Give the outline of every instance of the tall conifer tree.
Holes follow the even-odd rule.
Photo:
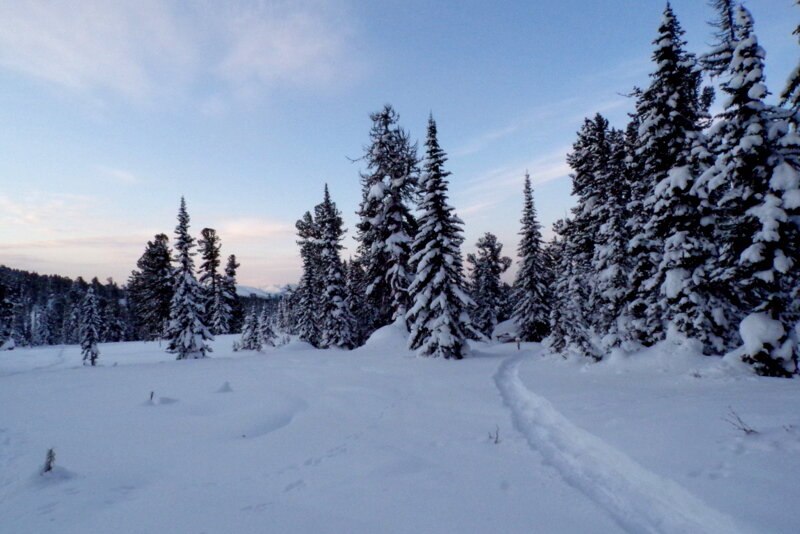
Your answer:
[[[504,302],[503,284],[500,276],[511,266],[511,259],[502,255],[502,245],[494,234],[488,232],[476,242],[477,253],[468,255],[467,260],[471,267],[471,275],[470,292],[475,305],[472,310],[471,316],[474,329],[489,338],[498,322]]]
[[[205,358],[212,349],[207,343],[214,339],[205,321],[203,290],[195,277],[192,247],[196,246],[194,240],[189,234],[189,219],[184,198],[182,196],[178,217],[178,224],[175,231],[175,260],[177,264],[174,270],[175,289],[170,308],[170,322],[165,336],[168,341],[167,351],[177,354],[177,360]]]
[[[450,173],[444,170],[446,155],[438,144],[436,124],[431,116],[428,125],[425,160],[420,186],[419,229],[413,244],[411,261],[416,275],[409,289],[412,299],[412,305],[406,316],[410,327],[409,348],[424,356],[462,359],[467,349],[466,337],[471,327],[468,309],[473,303],[463,290],[463,270],[460,248],[463,240],[461,227],[463,223],[455,214],[453,208],[448,204],[447,189],[447,177]]]
[[[324,190],[324,199],[317,212],[316,222],[319,233],[320,275],[324,282],[317,313],[321,320],[320,347],[336,347],[352,350],[356,345],[355,332],[356,328],[354,319],[346,302],[346,282],[345,273],[339,254],[341,247],[340,242],[344,234],[342,218],[340,213],[331,199],[327,185]]]
[[[513,318],[518,327],[520,339],[527,341],[541,341],[549,332],[549,320],[552,290],[549,286],[549,275],[542,245],[541,226],[538,222],[530,176],[526,171],[523,192],[523,212],[521,221],[520,242],[518,247],[519,267],[514,285],[514,303]]]
[[[90,287],[82,301],[80,315],[80,333],[79,335],[83,358],[84,365],[88,365],[95,366],[99,355],[98,344],[100,340],[100,336],[101,320],[96,296],[93,287]]]
[[[412,275],[408,267],[411,243],[416,231],[416,223],[407,205],[414,191],[416,183],[416,146],[410,142],[408,134],[397,125],[398,116],[389,104],[380,111],[371,115],[373,125],[370,134],[370,143],[363,158],[369,170],[362,174],[362,200],[358,214],[360,221],[357,225],[358,231],[359,250],[367,277],[366,296],[368,304],[375,312],[372,328],[379,327],[404,316],[409,304],[408,288]]]

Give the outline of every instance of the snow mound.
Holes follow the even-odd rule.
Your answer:
[[[233,390],[230,385],[231,384],[227,381],[222,384],[222,385],[217,391],[217,393],[225,393],[232,392]]]
[[[747,354],[755,354],[765,345],[778,346],[785,333],[782,324],[765,313],[751,313],[740,322],[740,333]]]
[[[373,333],[366,342],[359,350],[379,350],[383,353],[396,353],[398,347],[406,347],[408,344],[408,332],[402,320],[398,320],[393,323],[380,328]]]
[[[501,342],[507,342],[515,340],[518,335],[518,328],[516,324],[513,320],[510,319],[505,321],[498,323],[492,332],[492,339]]]

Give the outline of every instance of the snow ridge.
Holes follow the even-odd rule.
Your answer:
[[[493,378],[505,403],[511,410],[513,424],[525,437],[531,448],[540,452],[548,463],[554,467],[566,482],[582,492],[604,510],[625,530],[632,533],[677,534],[731,534],[745,532],[724,514],[708,506],[675,482],[650,471],[596,436],[576,426],[553,407],[550,402],[527,389],[519,377],[518,371],[526,353],[503,362]]]

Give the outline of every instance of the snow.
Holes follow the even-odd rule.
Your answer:
[[[258,352],[230,350],[237,336],[216,336],[212,359],[176,361],[155,342],[100,344],[99,367],[82,367],[79,346],[18,348],[0,356],[0,533],[172,532],[407,533],[493,532],[514,533],[632,532],[679,533],[796,532],[794,505],[800,497],[800,414],[792,408],[800,403],[800,381],[759,378],[748,369],[694,354],[690,345],[665,343],[631,356],[595,365],[545,355],[538,344],[473,344],[470,357],[458,362],[416,357],[405,349],[407,334],[400,323],[378,330],[365,346],[353,351],[317,350],[300,341]],[[731,408],[759,433],[748,436],[725,421]],[[55,472],[39,474],[49,447],[56,451]]]
[[[766,345],[773,347],[778,347],[782,338],[784,337],[785,331],[780,321],[773,319],[766,313],[751,313],[741,321],[739,329],[740,335],[744,343],[744,347],[747,354],[756,354]]]

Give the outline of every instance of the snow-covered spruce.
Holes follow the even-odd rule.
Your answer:
[[[652,84],[639,100],[643,123],[653,125],[647,130],[650,141],[641,147],[648,183],[655,184],[651,196],[644,201],[649,210],[649,219],[644,225],[643,240],[660,244],[659,258],[650,277],[643,285],[658,294],[658,306],[647,313],[658,315],[679,334],[701,341],[707,354],[719,354],[727,348],[724,342],[727,323],[720,304],[715,297],[709,270],[710,262],[718,255],[713,240],[713,209],[695,187],[696,178],[712,163],[712,157],[706,148],[700,125],[705,116],[700,91],[700,74],[695,65],[695,58],[684,50],[683,32],[671,9],[667,6],[652,59],[658,68],[652,75]]]
[[[727,70],[732,60],[734,50],[738,41],[738,36],[735,12],[737,4],[736,0],[711,0],[711,4],[717,12],[716,17],[710,24],[716,30],[714,34],[715,41],[710,52],[703,55],[700,59],[703,69],[712,76],[720,76]]]
[[[464,291],[463,270],[460,248],[463,241],[461,228],[463,224],[448,203],[446,178],[451,174],[443,169],[447,157],[438,144],[436,124],[431,116],[428,123],[425,160],[420,184],[419,229],[413,244],[411,262],[416,275],[409,289],[412,304],[406,316],[410,329],[409,348],[424,356],[460,359],[465,355],[467,348],[466,336],[471,327],[468,309],[474,303]]]
[[[476,242],[477,254],[469,254],[466,259],[471,266],[470,281],[469,287],[471,296],[475,304],[471,312],[472,322],[474,329],[485,337],[490,338],[493,330],[498,323],[504,299],[503,285],[500,276],[511,266],[511,259],[502,255],[503,244],[499,243],[495,235],[488,232]]]
[[[221,263],[220,254],[220,239],[215,230],[211,228],[204,228],[201,232],[201,237],[198,241],[199,252],[202,262],[198,270],[198,280],[203,291],[204,301],[204,321],[209,327],[213,335],[219,333],[214,326],[215,322],[220,320],[221,308],[225,303],[222,294],[222,274],[220,270]]]
[[[306,212],[296,224],[299,239],[300,251],[302,262],[302,275],[294,296],[296,310],[295,315],[295,328],[300,339],[314,346],[319,346],[321,334],[317,313],[324,288],[323,271],[320,263],[319,244],[319,228],[310,212]]]
[[[277,338],[273,325],[273,318],[264,307],[258,317],[258,337],[262,346],[268,346],[272,347],[276,346]]]
[[[243,350],[252,350],[259,351],[262,347],[262,338],[259,326],[259,315],[257,310],[254,306],[247,313],[244,320],[239,348]]]
[[[13,334],[14,315],[13,310],[13,305],[10,299],[8,288],[4,283],[0,282],[0,351],[5,350],[12,350],[15,345]]]
[[[222,334],[238,332],[241,325],[242,318],[241,307],[236,289],[236,273],[240,265],[237,261],[235,255],[229,255],[226,263],[225,274],[220,283],[221,290],[218,297],[223,301],[217,307],[217,314],[213,318],[213,326],[216,331]]]
[[[520,234],[521,238],[518,248],[519,266],[513,289],[513,318],[518,328],[520,339],[527,341],[541,341],[549,332],[549,320],[552,290],[549,286],[552,275],[549,271],[542,245],[541,224],[538,222],[530,176],[526,171],[524,183],[524,200]]]
[[[170,308],[170,320],[165,336],[168,341],[167,351],[176,354],[178,360],[204,358],[211,349],[207,342],[214,339],[204,321],[204,302],[202,289],[195,277],[193,254],[190,250],[195,246],[194,239],[188,233],[189,219],[184,198],[182,196],[178,217],[178,223],[176,230],[175,248],[177,265],[174,270],[175,289]]]
[[[101,319],[99,313],[97,300],[93,287],[90,286],[81,304],[80,313],[80,321],[79,336],[84,365],[88,365],[95,366],[99,355],[98,343],[100,339],[99,333],[101,326]]]
[[[162,336],[168,323],[170,312],[170,305],[174,292],[174,279],[171,261],[171,252],[169,248],[167,234],[157,234],[152,241],[148,241],[144,252],[137,262],[137,270],[133,271],[128,281],[128,295],[134,316],[137,330],[141,339],[154,339]]]
[[[364,267],[366,279],[365,293],[369,308],[373,310],[371,330],[403,317],[409,305],[408,286],[412,277],[409,267],[411,243],[416,231],[416,223],[407,204],[410,200],[416,185],[417,164],[416,145],[410,142],[408,134],[397,125],[398,115],[388,103],[381,111],[371,115],[373,125],[370,134],[370,143],[363,158],[367,166],[367,172],[361,174],[362,190],[362,201],[357,214],[361,220],[357,223],[360,260]]]
[[[352,349],[357,345],[355,321],[346,302],[346,282],[344,269],[339,254],[341,247],[340,242],[344,234],[341,214],[332,200],[326,183],[323,202],[316,209],[316,224],[318,228],[318,247],[320,272],[324,285],[318,304],[317,317],[321,318],[320,335],[320,346],[324,348],[333,347]]]
[[[653,61],[658,69],[650,75],[652,84],[639,96],[636,111],[639,128],[634,157],[629,211],[631,215],[628,226],[631,237],[628,252],[632,268],[630,279],[632,290],[627,300],[626,318],[621,335],[630,350],[638,345],[649,346],[663,338],[665,333],[664,310],[665,301],[661,298],[657,268],[661,262],[668,231],[654,215],[657,185],[665,182],[671,169],[685,165],[702,116],[699,87],[700,77],[695,58],[684,50],[683,31],[671,8],[667,4],[654,44]]]
[[[793,113],[793,121],[797,126],[800,121],[800,62],[792,72],[787,80],[786,85],[781,95],[781,104],[789,107]],[[800,39],[800,25],[798,25],[793,33]],[[796,4],[800,7],[800,0],[796,0]]]
[[[727,287],[728,308],[740,318],[765,313],[770,319],[781,322],[784,333],[779,339],[762,338],[763,344],[748,343],[743,358],[760,374],[772,376],[788,376],[797,371],[797,348],[788,349],[786,343],[795,325],[794,314],[787,314],[793,305],[793,290],[796,286],[800,243],[797,227],[793,220],[800,212],[800,183],[797,136],[789,127],[779,110],[763,102],[768,93],[764,78],[764,53],[754,33],[752,16],[745,8],[739,7],[736,14],[739,39],[722,88],[728,96],[724,112],[710,133],[716,157],[715,164],[700,177],[700,184],[712,203],[719,207],[716,240],[720,247],[720,254],[713,275]]]

